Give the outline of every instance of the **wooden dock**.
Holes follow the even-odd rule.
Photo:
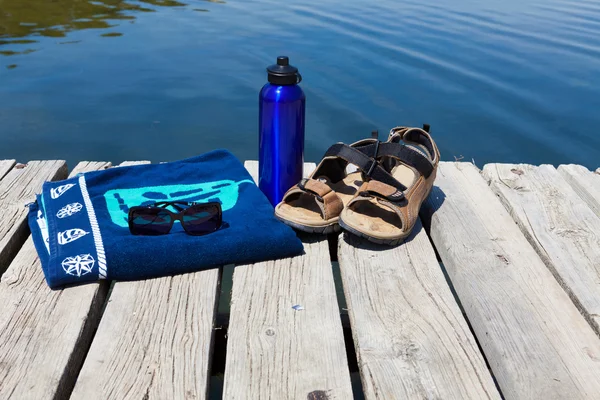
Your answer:
[[[407,242],[394,248],[380,247],[345,234],[329,237],[302,235],[306,254],[292,259],[234,266],[231,293],[222,293],[221,284],[228,266],[184,275],[134,282],[106,282],[53,291],[47,287],[26,223],[27,207],[45,180],[66,179],[68,171],[64,161],[33,161],[25,165],[0,160],[0,399],[206,399],[220,381],[223,388],[211,398],[240,399],[545,399],[600,399],[600,170],[593,172],[577,165],[547,166],[488,164],[481,170],[469,163],[441,162],[435,188],[421,210],[421,218]],[[81,162],[70,174],[112,167],[107,162]],[[230,297],[230,313],[219,315],[217,305]],[[339,268],[344,294],[337,290],[333,272]],[[257,162],[246,162],[246,167],[256,178]]]

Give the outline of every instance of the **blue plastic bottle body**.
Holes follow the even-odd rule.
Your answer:
[[[277,205],[282,199],[286,191],[296,184],[302,179],[304,158],[305,106],[305,95],[299,85],[288,85],[280,86],[267,83],[262,89],[259,96],[259,187],[273,205]]]

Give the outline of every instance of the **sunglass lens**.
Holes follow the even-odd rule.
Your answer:
[[[196,235],[200,235],[213,232],[219,229],[221,225],[221,211],[217,206],[209,205],[196,205],[185,210],[183,216],[183,227],[189,234]]]
[[[139,208],[131,212],[130,219],[130,224],[129,224],[131,233],[138,235],[160,235],[168,233],[171,229],[172,225],[172,219],[170,214],[165,210],[157,208]]]

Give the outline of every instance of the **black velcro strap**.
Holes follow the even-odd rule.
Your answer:
[[[353,165],[357,166],[361,172],[374,179],[395,187],[396,188],[401,191],[405,191],[407,188],[399,182],[380,166],[377,160],[374,159],[362,151],[365,146],[355,148],[342,143],[338,143],[331,146],[324,155],[324,157],[338,157]],[[371,152],[375,152],[378,145],[372,144]]]
[[[429,159],[417,151],[400,143],[395,143],[385,142],[377,146],[373,144],[358,147],[358,150],[367,156],[380,158],[386,156],[393,157],[416,169],[416,170],[427,179],[433,171],[433,166]]]
[[[430,160],[425,156],[419,152],[405,145],[398,143],[382,143],[379,149],[379,157],[388,156],[393,157],[416,169],[421,174],[426,178],[429,178],[434,168]]]

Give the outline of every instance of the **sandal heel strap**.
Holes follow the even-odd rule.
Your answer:
[[[418,144],[424,147],[433,159],[433,163],[439,161],[439,150],[435,142],[432,138],[430,132],[430,127],[428,124],[424,124],[422,129],[415,127],[409,128],[403,127],[393,128],[390,132],[388,142],[394,142],[397,140],[401,140]]]

